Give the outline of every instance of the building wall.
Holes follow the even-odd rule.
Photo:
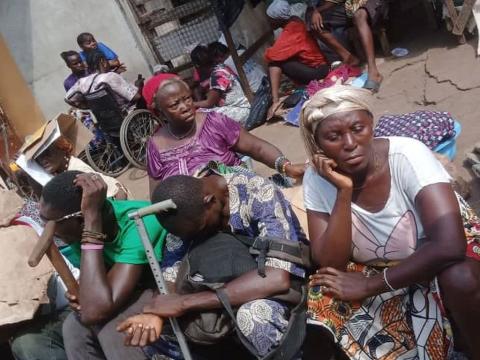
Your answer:
[[[47,119],[68,108],[63,99],[65,93],[63,87],[63,81],[69,72],[59,54],[66,50],[78,50],[75,36],[84,31],[93,33],[98,41],[105,43],[117,53],[120,60],[126,64],[127,72],[123,74],[129,81],[134,81],[139,73],[147,77],[151,74],[144,51],[139,46],[131,30],[132,25],[128,24],[116,0],[84,0],[80,1],[68,0],[1,0],[0,5],[0,32],[3,36],[23,76]]]

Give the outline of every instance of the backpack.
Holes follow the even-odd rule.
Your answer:
[[[258,237],[254,238],[226,233],[219,233],[214,236],[191,246],[181,263],[176,282],[176,292],[180,294],[189,294],[206,290],[215,291],[224,309],[219,309],[187,314],[178,319],[181,327],[188,340],[194,343],[204,345],[213,345],[235,332],[242,343],[249,351],[259,359],[266,360],[290,360],[300,349],[304,341],[306,329],[306,283],[300,279],[291,278],[291,287],[288,293],[279,295],[272,298],[291,304],[290,317],[287,330],[279,345],[263,358],[259,356],[255,349],[239,330],[234,311],[223,289],[224,285],[230,281],[249,271],[257,269],[259,276],[265,277],[265,261],[267,257],[273,257],[291,262],[308,269],[310,265],[309,246],[303,243],[284,240]]]

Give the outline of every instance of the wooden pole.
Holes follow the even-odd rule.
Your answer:
[[[225,38],[238,74],[240,83],[243,91],[247,99],[251,104],[254,96],[249,84],[245,73],[243,67],[243,63],[238,54],[233,40],[230,32],[228,28],[224,26],[223,33]]]

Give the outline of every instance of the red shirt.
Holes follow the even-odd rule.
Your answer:
[[[146,102],[148,109],[153,110],[153,99],[158,88],[163,81],[173,78],[179,78],[177,74],[163,73],[159,73],[161,74],[155,75],[146,81],[142,90],[142,95]]]
[[[285,61],[294,57],[302,63],[311,67],[317,67],[326,63],[325,58],[320,49],[315,39],[309,34],[305,25],[301,20],[291,20],[284,28],[272,47],[268,48],[265,52],[264,56],[267,63]]]

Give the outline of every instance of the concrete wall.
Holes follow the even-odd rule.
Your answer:
[[[127,72],[123,75],[129,80],[134,81],[140,72],[147,78],[150,74],[149,65],[133,34],[116,0],[39,0],[0,0],[0,32],[4,37],[11,52],[25,80],[31,89],[46,118],[51,118],[59,112],[68,109],[63,99],[65,93],[63,87],[63,81],[69,72],[59,54],[66,50],[78,50],[76,36],[80,33],[85,31],[93,33],[98,41],[105,43],[117,53],[120,60],[126,64]]]

